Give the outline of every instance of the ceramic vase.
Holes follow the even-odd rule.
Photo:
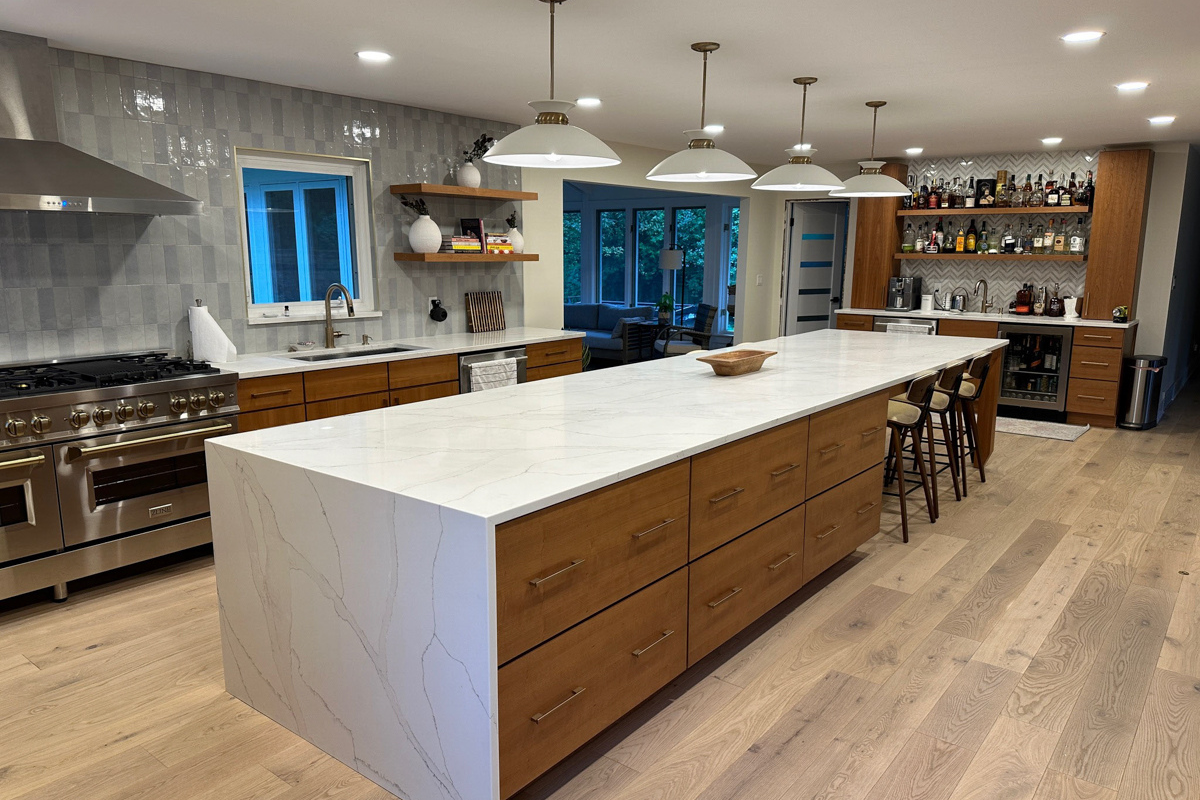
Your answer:
[[[465,162],[458,170],[456,178],[458,185],[467,188],[478,188],[481,184],[481,174],[478,168],[471,162]]]
[[[409,244],[414,253],[437,253],[442,245],[442,236],[439,226],[427,215],[421,215],[412,223],[408,235]]]
[[[520,254],[524,252],[524,241],[523,236],[519,230],[515,227],[511,227],[507,233],[507,235],[513,247],[513,253]]]
[[[1065,317],[1071,319],[1076,319],[1080,317],[1078,309],[1079,297],[1066,297],[1064,300]]]

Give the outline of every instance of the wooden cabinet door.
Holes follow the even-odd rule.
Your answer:
[[[840,313],[836,315],[836,327],[840,330],[848,330],[873,331],[874,318],[872,316]]]
[[[239,380],[237,388],[237,401],[240,409],[244,412],[250,412],[304,403],[304,394],[303,375],[297,373]]]
[[[388,368],[387,363],[383,363],[321,370],[305,373],[303,377],[304,383],[305,401],[309,403],[337,398],[346,398],[354,396],[387,391],[389,387]]]
[[[551,378],[575,374],[582,372],[582,362],[578,360],[538,367],[527,367],[526,378],[527,382],[531,382]]]
[[[277,408],[272,408],[238,414],[238,432],[246,432],[301,422],[306,420],[305,408],[302,404]]]
[[[455,395],[459,394],[459,384],[456,382],[439,383],[390,391],[390,404],[395,406]]]
[[[582,360],[582,338],[573,338],[565,340],[531,344],[526,347],[527,368],[531,369],[573,361]]]
[[[1002,376],[1004,350],[993,351],[990,363],[988,376],[982,394],[975,403],[979,436],[976,449],[977,455],[985,465],[994,449],[995,429]],[[950,318],[939,321],[938,335],[959,336],[981,338],[998,338],[998,323],[979,320],[963,320]]]
[[[899,275],[900,262],[894,256],[900,251],[901,231],[896,212],[902,207],[902,197],[885,198],[863,198],[858,201],[854,259],[853,281],[850,293],[850,307],[879,310],[885,307],[889,278]],[[907,176],[907,165],[890,162],[883,167],[883,173],[905,184]]]
[[[309,421],[388,407],[390,400],[389,393],[385,391],[375,393],[308,403],[306,407],[306,417]]]
[[[974,320],[950,318],[939,320],[937,335],[983,338],[998,338],[998,323],[980,320]]]
[[[441,356],[404,359],[391,362],[387,365],[390,388],[394,390],[445,382],[458,381],[458,357],[454,355]]]
[[[1110,320],[1113,308],[1124,305],[1133,310],[1141,260],[1154,151],[1147,149],[1105,151],[1100,154],[1092,217],[1091,238],[1088,250],[1085,290],[1081,314],[1085,319]]]

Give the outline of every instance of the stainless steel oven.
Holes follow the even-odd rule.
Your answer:
[[[205,419],[201,421],[86,438],[53,447],[65,546],[69,547],[209,514],[209,505],[204,449],[205,438],[237,432],[235,416]]]
[[[13,561],[62,550],[63,544],[59,516],[52,452],[49,446],[4,452],[0,456],[0,562]]]

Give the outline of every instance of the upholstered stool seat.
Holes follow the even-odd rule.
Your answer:
[[[935,412],[944,412],[950,407],[950,397],[942,390],[935,387],[935,392],[931,400],[930,409]],[[899,394],[891,398],[890,402],[905,402],[906,394]]]
[[[904,400],[888,400],[888,426],[891,432],[891,448],[885,469],[885,486],[896,480],[898,484],[898,495],[900,503],[903,541],[909,542],[907,499],[904,458],[905,454],[904,443],[908,437],[912,440],[914,459],[925,495],[931,523],[936,521],[935,508],[935,499],[921,450],[921,431],[927,421],[936,383],[940,373],[930,372],[919,376],[911,381],[905,394],[900,396]]]
[[[887,414],[889,422],[893,422],[904,425],[911,426],[915,425],[919,420],[921,412],[917,406],[899,400],[893,399],[888,401],[888,407]],[[898,396],[903,398],[903,395]]]

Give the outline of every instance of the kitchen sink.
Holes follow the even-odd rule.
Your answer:
[[[301,355],[292,355],[287,357],[297,360],[308,362],[318,362],[358,358],[426,349],[418,346],[396,345],[392,346],[373,348],[348,350],[329,350],[311,354]]]

